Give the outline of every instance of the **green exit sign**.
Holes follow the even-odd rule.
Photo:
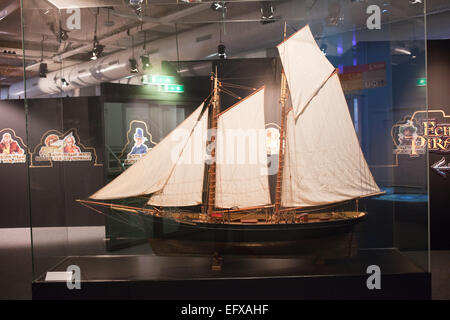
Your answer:
[[[171,93],[183,93],[184,91],[184,87],[185,86],[176,84],[174,85],[162,85],[158,87],[158,91],[162,92]]]
[[[143,81],[141,81],[145,84],[158,85],[165,85],[176,84],[176,78],[172,76],[149,75],[148,75],[144,75],[143,77]]]
[[[417,80],[417,86],[427,86],[427,78],[420,78],[418,79]]]
[[[142,79],[142,83],[145,84],[149,85],[156,88],[157,91],[167,93],[183,93],[184,91],[184,86],[176,83],[176,77],[172,76],[150,75],[144,75]]]

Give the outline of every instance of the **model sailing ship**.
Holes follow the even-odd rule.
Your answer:
[[[279,159],[274,202],[271,201],[267,164],[216,161],[206,164],[204,159],[223,159],[234,152],[227,143],[228,135],[233,129],[265,130],[264,107],[264,87],[258,90],[232,107],[219,114],[221,83],[216,72],[212,77],[214,84],[211,98],[203,103],[182,123],[143,158],[90,197],[93,201],[78,200],[84,205],[90,207],[97,205],[104,206],[130,214],[142,216],[149,231],[159,225],[174,225],[173,232],[161,234],[162,238],[198,242],[211,241],[230,245],[244,243],[278,243],[308,239],[316,239],[349,232],[366,214],[358,210],[358,199],[380,194],[380,190],[373,178],[362,152],[351,119],[337,72],[318,47],[308,25],[278,45],[278,49],[283,67],[281,86],[281,122]],[[142,208],[100,202],[96,200],[111,200],[143,196],[148,197],[147,205]],[[218,134],[209,141],[216,145],[208,155],[206,137],[208,129],[216,129]],[[249,158],[256,152],[258,157],[266,157],[266,150],[264,146],[254,150],[246,149],[244,157]],[[345,211],[333,211],[335,207],[355,200],[355,210]],[[188,133],[181,141],[173,136],[181,130]],[[192,163],[191,158],[195,146],[202,146],[194,152],[199,161]],[[292,101],[292,108],[287,108],[289,93]]]

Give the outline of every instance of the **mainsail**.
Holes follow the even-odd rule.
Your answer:
[[[241,208],[266,205],[271,203],[268,183],[265,129],[264,106],[264,87],[220,115],[218,121],[216,155],[217,160],[215,205],[219,208]]]
[[[278,48],[289,86],[293,104],[293,108],[287,116],[285,158],[285,163],[283,175],[281,203],[283,207],[304,207],[324,205],[379,193],[380,190],[373,178],[360,147],[350,116],[345,98],[337,73],[318,47],[308,26],[307,26],[282,43]]]
[[[161,190],[170,182],[185,181],[186,176],[180,177],[176,167],[187,145],[191,143],[191,138],[196,128],[199,124],[204,122],[205,115],[203,115],[203,121],[200,119],[202,114],[204,104],[202,103],[199,107],[172,132],[152,149],[149,153],[104,187],[92,195],[90,199],[104,200],[118,199],[152,194]],[[194,181],[204,178],[202,177],[195,177]]]

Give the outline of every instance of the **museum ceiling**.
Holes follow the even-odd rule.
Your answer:
[[[39,70],[39,64],[43,59],[48,64],[48,72],[89,61],[95,36],[103,47],[103,55],[113,54],[134,46],[176,36],[182,36],[184,32],[199,29],[207,25],[216,25],[224,34],[230,24],[238,24],[244,28],[251,27],[251,23],[260,24],[262,17],[261,8],[272,5],[275,20],[286,20],[297,25],[308,23],[314,24],[335,21],[337,28],[320,29],[319,37],[329,35],[330,32],[343,32],[365,26],[366,16],[360,14],[362,9],[367,5],[367,0],[346,0],[336,1],[334,5],[315,0],[279,1],[235,0],[226,1],[224,10],[222,1],[180,0],[144,0],[140,1],[126,0],[28,0],[23,2],[25,61],[28,76],[35,76]],[[22,60],[23,56],[20,0],[0,0],[0,78],[1,86],[7,86],[21,80],[23,72]],[[406,30],[411,16],[423,21],[421,0],[389,1],[376,1],[382,8],[387,24],[405,21]],[[430,14],[428,33],[435,38],[448,38],[450,31],[449,23],[450,5],[448,0],[427,0],[427,10]],[[71,15],[66,10],[71,6],[81,7],[81,30],[66,30],[65,23]],[[248,46],[254,48],[258,46],[250,37],[240,43],[226,44],[241,48]],[[409,29],[404,35],[395,33],[396,41],[412,40],[405,35],[410,34]],[[301,8],[301,10],[286,10],[282,8]],[[210,54],[205,52],[205,58]]]

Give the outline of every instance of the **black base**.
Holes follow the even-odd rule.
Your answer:
[[[33,283],[33,299],[182,299],[186,300],[237,299],[287,300],[294,299],[431,299],[431,274],[422,270],[396,250],[364,250],[355,257],[341,261],[315,261],[304,258],[280,259],[229,257],[225,256],[222,270],[214,271],[211,267],[212,259],[203,257],[114,256],[92,257],[68,257],[54,271],[63,271],[70,265],[76,264],[81,268],[82,276],[81,290],[68,290],[66,283],[46,282],[42,279]],[[374,264],[381,268],[381,290],[368,290],[366,283],[369,276],[366,272],[367,267]]]

